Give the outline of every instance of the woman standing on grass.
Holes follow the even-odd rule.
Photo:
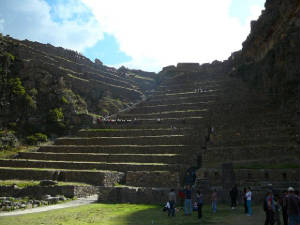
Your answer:
[[[251,206],[252,194],[251,189],[249,186],[247,190],[245,197],[246,195],[247,204],[248,216],[252,216],[252,210]]]
[[[187,215],[191,215],[192,213],[192,194],[191,190],[190,185],[187,185],[184,191],[185,197],[185,213],[186,217]]]

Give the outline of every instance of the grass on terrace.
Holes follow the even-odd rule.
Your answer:
[[[14,184],[15,184],[19,187],[22,188],[30,186],[35,186],[39,185],[40,181],[26,180],[0,180],[0,186],[10,186]],[[58,182],[58,186],[72,185],[77,186],[90,186],[90,185],[82,183],[72,182]]]
[[[245,165],[241,164],[234,165],[234,168],[237,169],[295,169],[299,168],[299,164],[295,163],[291,162],[293,163],[269,163],[261,164],[257,163],[243,164]]]
[[[242,224],[259,224],[263,222],[263,214],[259,212],[251,218],[245,216],[242,212],[242,208],[233,211],[227,206],[221,206],[216,214],[212,213],[210,208],[207,204],[204,208],[203,213],[204,216],[200,223],[197,217],[197,213],[194,212],[192,216],[184,216],[182,211],[178,212],[174,218],[167,216],[166,212],[162,212],[162,207],[153,205],[118,204],[96,204],[51,211],[40,213],[29,214],[17,216],[2,217],[0,220],[0,225],[22,225],[26,224],[35,225],[85,225],[146,225],[150,225],[154,224],[159,225],[193,225],[200,224],[204,225],[221,224],[235,225]],[[241,223],[232,223],[233,220],[239,219]],[[257,220],[253,223],[247,223],[251,220]]]
[[[37,149],[37,147],[33,146],[21,146],[14,148],[12,147],[4,150],[0,150],[0,159],[6,159],[13,158],[18,155],[18,152],[30,152]]]

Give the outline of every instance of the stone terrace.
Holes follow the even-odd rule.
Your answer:
[[[159,88],[151,92],[147,100],[138,105],[129,112],[121,113],[116,116],[123,120],[131,120],[131,122],[105,123],[96,124],[89,129],[79,131],[76,136],[59,138],[54,145],[40,147],[39,151],[27,153],[22,152],[17,159],[0,160],[0,179],[7,177],[23,177],[27,179],[39,179],[44,176],[53,179],[71,181],[79,181],[109,187],[119,184],[131,187],[149,188],[178,188],[182,186],[186,170],[192,167],[198,167],[197,176],[197,185],[202,189],[204,184],[210,187],[222,187],[223,177],[222,164],[226,162],[232,162],[237,183],[241,185],[256,185],[271,181],[279,187],[299,179],[299,172],[293,168],[299,166],[298,153],[295,129],[281,122],[282,118],[280,114],[267,105],[265,99],[252,93],[247,95],[246,89],[240,81],[224,77],[219,73],[203,76],[198,73],[187,73],[184,80],[182,76],[165,81]],[[283,155],[289,164],[285,164],[280,160]]]
[[[122,119],[132,120],[131,123],[112,124],[108,123],[95,125],[92,129],[78,131],[77,136],[58,138],[53,146],[42,146],[37,152],[21,152],[17,159],[0,160],[1,171],[7,171],[11,174],[32,171],[26,175],[26,179],[36,179],[38,172],[51,174],[54,170],[62,175],[56,179],[67,180],[84,180],[85,172],[99,174],[99,180],[103,176],[108,174],[114,178],[111,183],[99,181],[95,183],[102,183],[108,186],[114,186],[113,182],[123,184],[127,186],[148,187],[180,187],[183,183],[185,171],[192,166],[198,166],[203,144],[203,138],[198,130],[193,129],[195,124],[199,124],[208,114],[208,105],[214,101],[218,83],[209,82],[214,88],[214,92],[206,85],[208,81],[204,80],[202,87],[200,81],[192,85],[188,83],[183,84],[180,92],[177,85],[170,85],[167,90],[162,84],[146,101],[140,104],[130,112],[121,113],[117,116]],[[206,89],[201,93],[194,90],[199,88]],[[66,176],[71,173],[79,175],[80,176]],[[92,183],[87,178],[86,183]],[[79,171],[83,171],[81,177]]]

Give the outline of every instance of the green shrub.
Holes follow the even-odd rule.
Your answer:
[[[31,109],[36,110],[37,107],[35,102],[30,95],[26,94],[25,99],[26,105]]]
[[[8,84],[10,88],[12,93],[17,96],[21,96],[25,95],[26,92],[24,86],[23,88],[22,83],[20,79],[21,78],[11,78],[10,80],[9,78]]]
[[[26,141],[29,145],[35,145],[41,142],[46,142],[47,140],[47,135],[40,133],[36,133],[33,135],[27,136]]]
[[[62,95],[62,99],[61,99],[64,104],[69,104],[69,102],[64,95],[63,97]]]
[[[64,115],[62,111],[62,108],[55,108],[51,110],[50,109],[48,116],[49,121],[52,122],[58,122],[63,120],[64,119]]]
[[[37,89],[33,88],[29,90],[29,94],[32,96],[36,96],[38,93]]]
[[[15,122],[9,122],[8,124],[8,128],[14,130],[16,130],[17,126],[17,123]]]

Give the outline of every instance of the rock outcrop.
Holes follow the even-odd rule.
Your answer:
[[[299,1],[293,0],[267,0],[265,4],[265,9],[257,21],[252,21],[251,26],[251,32],[243,44],[242,50],[233,54],[229,59],[233,65],[233,71],[232,75],[243,79],[253,88],[262,90],[276,102],[282,105],[288,105],[291,107],[298,108],[299,78]]]

